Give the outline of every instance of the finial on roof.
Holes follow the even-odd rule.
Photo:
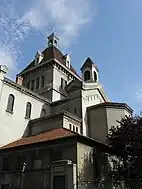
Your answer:
[[[53,33],[57,32],[56,31],[56,29],[54,25],[53,27]]]

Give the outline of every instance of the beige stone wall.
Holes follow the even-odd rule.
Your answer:
[[[33,122],[33,121],[30,123],[29,128],[31,128],[30,134],[33,135],[46,131],[53,130],[53,129],[62,128],[63,126],[63,118],[61,116],[57,116],[55,117],[54,117],[50,119],[51,118],[46,118],[46,117],[38,119]]]
[[[62,102],[57,102],[57,103],[55,102],[52,106],[52,114],[61,112],[61,111],[65,110],[81,118],[82,116],[82,106],[81,95],[81,91],[77,90],[79,91],[75,91],[68,94],[68,99],[66,100],[60,101]]]
[[[49,116],[36,119],[31,121],[28,127],[29,127],[30,131],[30,134],[33,135],[46,131],[52,130],[54,129],[63,128],[70,129],[71,126],[71,130],[76,132],[81,133],[81,120],[76,117],[76,119],[73,115],[69,116],[65,114],[61,113],[63,114],[58,114],[53,116]],[[77,128],[79,129],[76,129]]]
[[[19,90],[10,86],[7,84],[3,83],[3,81],[0,81],[0,82],[2,85],[2,87],[0,89],[0,146],[4,145],[13,141],[17,140],[26,134],[26,129],[29,122],[29,119],[26,119],[25,116],[26,106],[27,102],[30,102],[32,105],[31,115],[31,119],[39,118],[43,107],[44,107],[49,114],[50,110],[50,106],[43,101],[27,94],[26,94],[21,90]],[[10,94],[13,94],[15,97],[15,101],[14,106],[13,113],[10,113],[6,111],[7,108],[8,98]]]
[[[126,115],[129,116],[131,115],[128,111],[123,108],[119,109],[120,108],[115,109],[117,108],[106,108],[107,119],[108,127],[108,131],[112,126],[116,126],[119,125],[117,121],[117,120],[120,121],[122,121],[120,120],[126,116]]]
[[[117,120],[120,121],[126,114],[127,116],[131,115],[129,111],[124,107],[106,107],[102,105],[102,106],[95,107],[95,106],[88,109],[88,116],[89,132],[89,136],[93,138],[103,142],[107,142],[107,138],[106,138],[108,134],[109,130],[112,126],[117,126],[118,124]]]
[[[89,136],[100,141],[106,141],[106,136],[108,132],[107,123],[106,111],[105,108],[99,107],[101,108],[94,108],[96,107],[89,109],[88,113],[88,117],[89,131]]]

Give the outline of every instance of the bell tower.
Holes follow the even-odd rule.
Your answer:
[[[48,38],[48,47],[52,46],[56,46],[54,47],[58,48],[58,44],[59,38],[55,35],[54,31],[50,36],[46,37]]]
[[[82,74],[82,78],[84,82],[88,82],[88,83],[92,82],[97,83],[99,80],[98,73],[99,71],[97,65],[95,65],[93,61],[92,61],[90,57],[88,57],[83,65],[81,69]]]

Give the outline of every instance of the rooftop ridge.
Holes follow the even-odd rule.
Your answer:
[[[78,135],[78,134],[74,132],[64,128],[58,128],[60,129],[56,129],[49,131],[36,135],[32,136],[24,137],[20,139],[10,143],[1,147],[0,146],[0,151],[6,149],[14,148],[15,147],[19,147],[32,144],[46,142],[58,139],[65,138],[72,136]]]

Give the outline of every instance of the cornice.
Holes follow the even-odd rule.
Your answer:
[[[49,115],[42,117],[31,120],[30,121],[31,125],[32,123],[43,122],[47,120],[51,120],[54,119],[58,117],[65,118],[63,117],[67,117],[76,121],[80,123],[81,123],[81,118],[77,117],[77,116],[70,113],[64,110],[62,111],[61,112],[50,115]]]
[[[43,97],[42,97],[35,93],[31,91],[20,85],[19,85],[16,83],[7,78],[4,78],[3,83],[8,85],[21,92],[36,99],[41,101],[47,104],[51,104],[51,102],[47,99]]]
[[[133,111],[126,103],[122,103],[110,102],[104,102],[106,103],[102,103],[91,106],[87,108],[88,110],[101,107],[109,108],[124,109],[125,109],[132,114],[133,112]]]

